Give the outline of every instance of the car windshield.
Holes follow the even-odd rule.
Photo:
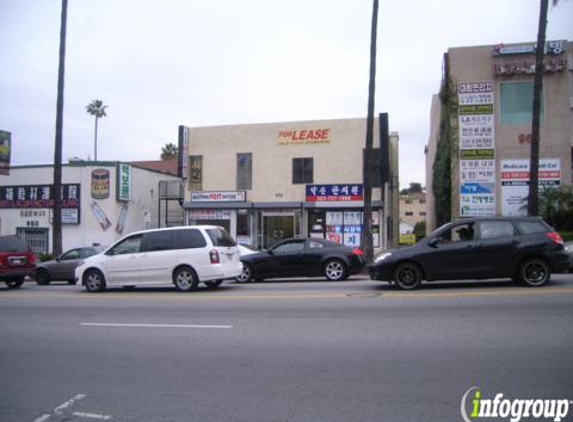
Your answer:
[[[207,233],[211,240],[214,246],[219,247],[228,247],[237,246],[234,240],[224,229],[220,228],[214,228],[212,229],[206,229]]]

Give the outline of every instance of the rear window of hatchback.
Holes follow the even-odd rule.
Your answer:
[[[549,227],[541,221],[517,221],[517,225],[523,234],[529,234],[544,233],[550,231]]]
[[[205,229],[212,242],[214,247],[228,247],[237,246],[234,240],[224,229],[220,228],[215,228],[211,229]]]
[[[0,238],[0,252],[19,252],[28,251],[29,249],[28,245],[23,241],[17,237],[13,236],[5,236]]]

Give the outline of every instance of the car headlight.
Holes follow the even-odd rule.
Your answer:
[[[377,256],[374,261],[376,263],[380,262],[386,259],[392,255],[392,253],[388,252],[384,253],[383,253]]]

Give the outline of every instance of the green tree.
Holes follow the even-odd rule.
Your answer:
[[[59,256],[62,252],[62,235],[61,212],[61,196],[60,194],[62,186],[62,160],[63,138],[63,118],[64,96],[65,63],[66,41],[67,15],[68,0],[62,0],[61,24],[60,33],[59,62],[57,96],[56,133],[55,138],[54,167],[54,185],[53,197],[54,201],[53,216],[53,249],[54,255]]]
[[[548,6],[548,0],[540,0],[540,12],[538,26],[538,31],[536,49],[533,94],[532,119],[532,136],[530,148],[530,179],[528,197],[528,215],[533,216],[538,215],[539,201],[539,192],[538,188],[539,184],[538,177],[540,138],[540,129],[541,97],[543,85],[544,57],[546,37]],[[556,6],[559,0],[552,0],[553,5]]]
[[[418,240],[424,238],[426,235],[426,221],[416,222],[413,233],[417,236],[416,237]]]
[[[177,157],[178,155],[178,149],[176,145],[172,143],[167,143],[162,147],[161,156],[161,160],[166,160]]]
[[[573,232],[573,185],[564,185],[557,187],[548,187],[540,191],[539,198],[539,207],[540,215],[551,225],[558,231],[562,231]]]
[[[373,7],[371,28],[370,51],[369,87],[368,94],[368,108],[364,159],[363,166],[364,210],[364,216],[362,238],[362,245],[366,262],[371,262],[374,256],[373,249],[372,222],[372,167],[373,169],[372,157],[374,122],[375,79],[376,73],[376,52],[377,30],[378,4],[378,0],[373,0]]]
[[[97,161],[97,146],[98,126],[98,122],[99,118],[106,117],[105,109],[109,106],[103,105],[103,101],[95,99],[86,107],[86,111],[90,114],[95,117],[95,121],[94,144],[94,161]]]

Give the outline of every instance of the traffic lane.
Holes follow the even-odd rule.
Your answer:
[[[570,294],[537,297],[439,298],[429,301],[411,300],[407,297],[389,301],[349,298],[324,301],[188,302],[111,301],[102,309],[102,301],[64,300],[60,303],[47,302],[37,314],[38,300],[32,300],[11,318],[2,307],[3,359],[1,385],[11,384],[15,393],[2,401],[3,420],[33,420],[20,418],[33,401],[33,414],[43,414],[68,397],[85,394],[77,409],[112,416],[118,420],[245,420],[254,421],[293,420],[458,420],[460,395],[475,384],[489,391],[502,391],[517,397],[563,397],[571,393],[571,343],[569,339],[572,303]],[[228,330],[212,330],[92,327],[80,325],[89,316],[92,322],[117,321],[121,322],[152,321],[165,324],[218,323],[225,320],[234,327]]]

